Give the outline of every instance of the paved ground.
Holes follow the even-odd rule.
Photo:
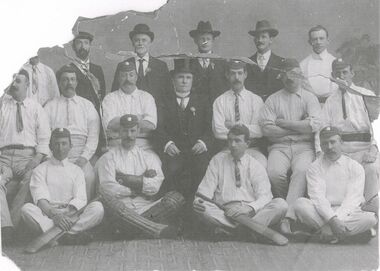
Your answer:
[[[94,242],[87,246],[60,246],[43,250],[34,255],[23,254],[21,245],[5,248],[4,252],[23,270],[77,270],[172,270],[266,270],[319,270],[377,270],[379,264],[378,255],[378,238],[374,238],[369,244],[362,245],[330,245],[291,243],[285,247],[278,247],[260,244],[236,242],[209,242],[178,239],[179,240],[143,240],[121,241],[100,241]]]

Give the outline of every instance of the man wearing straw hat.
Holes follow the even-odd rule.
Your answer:
[[[272,52],[271,47],[274,39],[278,34],[279,32],[275,27],[274,28],[268,20],[257,21],[255,30],[248,31],[249,35],[253,36],[257,51],[250,59],[258,65],[248,67],[248,75],[245,84],[246,88],[258,95],[265,101],[269,96],[283,87],[282,83],[278,78],[279,73],[278,69],[284,59],[282,57],[278,56]]]

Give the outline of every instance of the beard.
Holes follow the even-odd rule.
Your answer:
[[[87,59],[89,55],[89,50],[83,49],[85,48],[80,48],[80,49],[76,51],[76,53],[77,57],[78,57],[83,60]]]

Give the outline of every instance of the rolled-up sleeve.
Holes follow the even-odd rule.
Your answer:
[[[68,204],[73,206],[78,210],[85,206],[87,203],[86,185],[83,171],[79,168],[78,168],[74,183],[73,192],[73,197]]]
[[[146,161],[147,169],[152,169],[156,171],[156,176],[152,178],[143,177],[143,180],[142,193],[146,195],[151,196],[157,193],[159,190],[164,179],[164,175],[161,168],[161,162],[157,156],[147,153],[146,154]]]
[[[37,120],[36,135],[37,141],[36,152],[41,153],[47,155],[50,153],[49,146],[50,136],[51,134],[49,122],[47,115],[43,108],[39,105],[38,104],[37,111],[37,117],[36,115]]]
[[[259,114],[259,124],[261,128],[265,127],[267,125],[276,125],[275,122],[277,118],[276,112],[274,110],[274,106],[271,97],[270,97],[266,100],[265,104],[262,107]]]

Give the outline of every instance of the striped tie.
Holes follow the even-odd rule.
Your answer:
[[[33,94],[37,93],[38,89],[38,82],[37,67],[36,65],[32,65],[32,92]]]
[[[16,128],[18,133],[19,133],[23,130],[24,126],[23,128],[23,122],[21,110],[21,106],[23,103],[21,102],[17,102],[16,120]]]
[[[240,120],[239,104],[239,94],[235,92],[234,94],[235,96],[235,107],[234,105],[235,111],[235,122],[239,122]]]
[[[234,167],[235,175],[236,187],[241,187],[241,179],[240,170],[238,166],[238,165],[240,161],[240,159],[234,159]]]
[[[347,113],[345,99],[345,95],[346,91],[342,91],[342,105],[343,119],[345,120],[347,117]]]

